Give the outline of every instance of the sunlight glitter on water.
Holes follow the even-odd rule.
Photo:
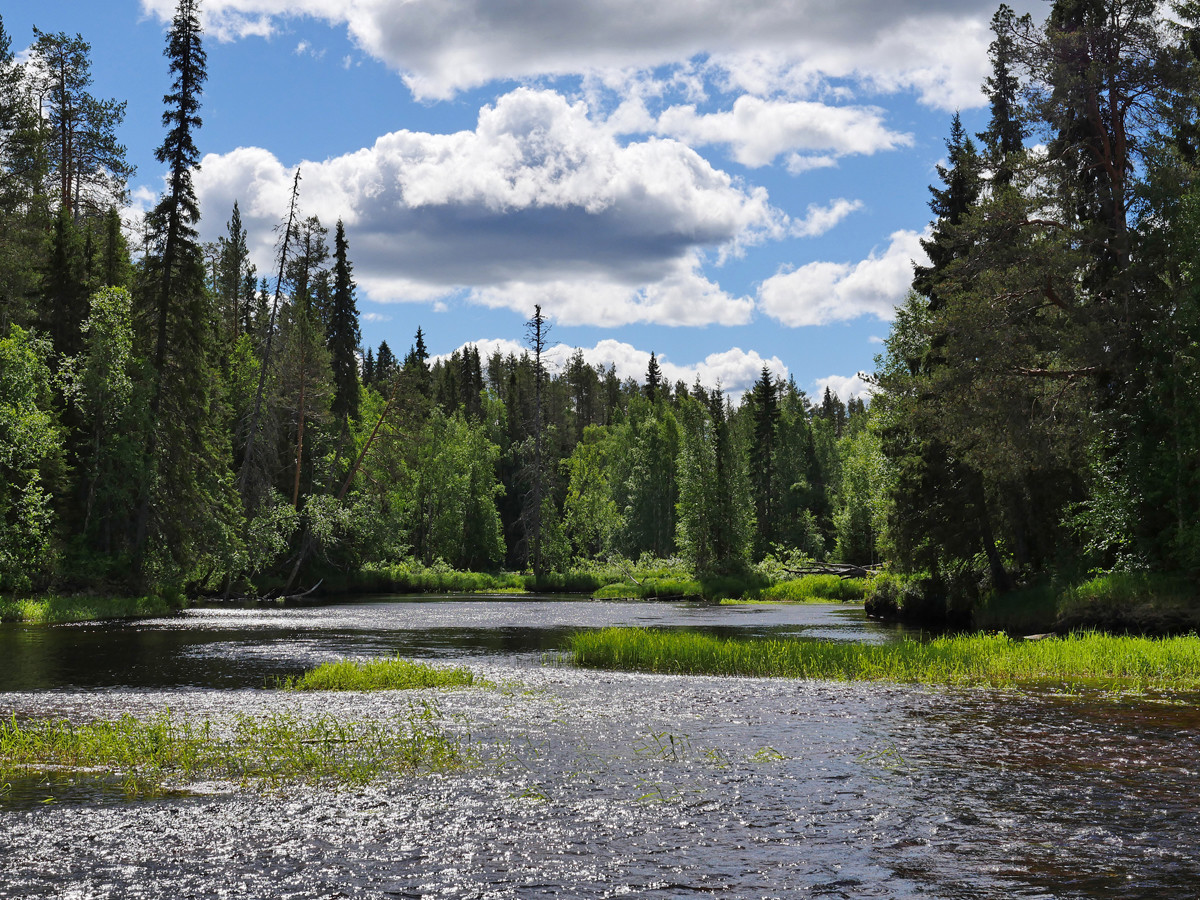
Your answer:
[[[729,897],[1181,897],[1200,880],[1200,814],[1196,809],[1200,722],[1187,707],[1077,700],[998,691],[937,691],[895,686],[589,672],[540,665],[539,634],[517,645],[514,619],[544,622],[528,630],[557,634],[565,604],[529,605],[499,618],[449,604],[413,613],[426,631],[380,628],[380,605],[364,604],[360,613],[342,606],[266,627],[257,641],[236,634],[235,616],[205,614],[189,625],[191,663],[244,673],[298,665],[352,648],[365,656],[406,642],[437,658],[461,660],[498,685],[497,689],[286,696],[253,687],[195,688],[192,668],[165,668],[158,686],[71,688],[0,693],[4,713],[85,717],[161,711],[198,718],[291,709],[302,715],[387,719],[420,698],[435,702],[447,727],[469,735],[482,760],[472,771],[378,784],[362,790],[299,789],[129,802],[63,793],[54,802],[0,805],[0,897],[333,897],[679,896],[700,893]],[[840,609],[799,622],[736,614],[718,623],[724,627],[844,629]],[[591,626],[630,615],[628,603],[592,612]],[[642,613],[671,619],[670,606]]]

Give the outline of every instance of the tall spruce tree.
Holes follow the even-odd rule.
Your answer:
[[[749,448],[750,484],[756,515],[755,555],[761,559],[779,539],[779,515],[780,501],[776,476],[777,464],[776,451],[780,414],[775,383],[768,368],[764,366],[749,395],[753,419],[753,433]]]
[[[201,558],[216,551],[228,532],[233,511],[223,424],[219,420],[218,394],[211,347],[214,313],[205,284],[203,259],[195,227],[200,214],[191,176],[200,162],[194,134],[201,125],[199,110],[206,69],[197,0],[180,0],[168,36],[166,52],[172,75],[172,89],[164,98],[163,124],[169,130],[155,157],[168,168],[166,191],[148,216],[151,252],[145,264],[144,302],[150,312],[153,380],[146,447],[151,476],[143,488],[136,523],[135,551],[142,563],[142,578],[188,579]],[[153,569],[147,568],[148,550],[153,550]]]
[[[1016,73],[1017,57],[1014,35],[1016,16],[1009,6],[1001,3],[990,24],[994,36],[988,50],[993,70],[984,83],[984,90],[989,99],[990,113],[988,129],[977,135],[984,145],[988,164],[991,171],[991,184],[997,189],[1009,186],[1014,178],[1014,156],[1024,148],[1025,130],[1020,118],[1019,99],[1020,83]]]
[[[326,338],[331,360],[335,392],[332,403],[332,413],[347,429],[349,420],[359,418],[360,384],[358,366],[358,355],[361,337],[352,271],[343,222],[339,219],[336,226],[335,239],[332,304],[329,312]]]

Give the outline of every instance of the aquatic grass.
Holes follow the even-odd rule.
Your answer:
[[[670,576],[666,577],[649,577],[638,583],[627,581],[605,585],[592,594],[593,599],[639,599],[644,600],[657,599],[699,598],[705,595],[703,587],[698,580]]]
[[[297,676],[286,677],[275,685],[280,689],[290,691],[363,691],[396,690],[441,687],[459,687],[488,684],[466,668],[440,668],[396,657],[364,660],[346,660],[324,663]]]
[[[65,720],[0,721],[0,777],[34,770],[55,768],[104,773],[120,780],[130,797],[161,795],[171,785],[213,779],[276,788],[295,783],[361,785],[387,775],[400,776],[457,770],[470,765],[474,756],[461,740],[442,729],[437,708],[424,703],[389,721],[347,722],[331,716],[304,717],[286,711],[259,717],[241,714],[225,725],[206,719],[195,723],[177,719],[168,712],[143,720],[127,714],[115,719],[76,723]]]
[[[800,678],[933,684],[1009,686],[1030,683],[1104,686],[1117,690],[1200,690],[1200,636],[1155,639],[1104,635],[1092,633],[1039,641],[1015,641],[1001,634],[954,635],[925,642],[908,640],[893,644],[871,645],[819,641],[723,639],[699,633],[645,629],[610,628],[573,635],[570,652],[574,663],[582,667],[668,673]]]
[[[31,624],[53,624],[125,618],[156,617],[177,613],[181,607],[180,601],[156,596],[128,597],[46,596],[26,598],[0,598],[0,622],[23,622]]]
[[[864,600],[867,584],[864,579],[844,579],[834,575],[807,575],[773,584],[751,593],[748,597],[721,602],[802,602],[806,603],[835,602],[858,602]]]

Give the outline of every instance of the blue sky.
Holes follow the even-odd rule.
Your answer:
[[[238,199],[260,272],[271,271],[272,226],[284,215],[294,166],[302,166],[301,208],[329,226],[344,218],[358,285],[365,343],[406,351],[419,324],[434,354],[477,342],[483,349],[516,347],[535,302],[553,318],[552,339],[640,379],[652,350],[670,378],[720,383],[735,394],[750,384],[764,363],[814,394],[829,382],[845,396],[859,388],[854,373],[871,369],[894,305],[903,299],[919,237],[928,222],[928,190],[955,109],[973,132],[987,119],[978,85],[986,72],[991,2],[752,0],[735,5],[715,0],[594,0],[557,4],[518,0],[204,0],[209,77],[198,144],[205,158],[197,178],[204,239],[216,239]],[[32,30],[79,32],[91,43],[95,94],[129,101],[121,136],[135,165],[134,203],[146,205],[162,185],[154,155],[168,75],[161,49],[174,0],[52,0],[38,4],[0,2],[14,50],[28,45]],[[1039,13],[1043,5],[1032,1],[1014,7]]]

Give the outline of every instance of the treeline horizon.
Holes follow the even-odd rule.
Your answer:
[[[242,594],[270,585],[312,583],[324,572],[400,563],[470,569],[531,569],[539,575],[619,554],[629,558],[685,556],[698,572],[737,573],[770,552],[858,553],[871,544],[852,537],[840,503],[839,445],[866,420],[861,399],[846,404],[827,391],[820,406],[767,370],[736,406],[716,387],[664,383],[654,355],[642,384],[586,362],[578,351],[556,375],[543,364],[547,323],[538,307],[529,323],[529,352],[482,358],[472,345],[430,364],[421,328],[402,359],[386,344],[362,349],[347,229],[303,214],[303,176],[297,171],[289,209],[283,210],[274,271],[261,274],[249,260],[248,235],[235,202],[219,241],[202,245],[194,229],[200,214],[191,184],[205,64],[195,0],[182,0],[167,39],[173,90],[164,97],[166,136],[157,156],[169,169],[168,183],[132,253],[119,215],[132,171],[115,136],[125,104],[91,95],[90,47],[80,35],[38,33],[28,62],[16,62],[0,20],[0,98],[3,331],[0,347],[2,384],[0,590],[101,590]]]

